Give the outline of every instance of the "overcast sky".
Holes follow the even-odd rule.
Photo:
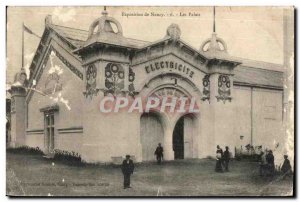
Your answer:
[[[233,56],[281,64],[283,63],[283,13],[281,8],[269,7],[216,7],[216,31],[219,37],[223,39],[227,44],[229,54]],[[167,27],[172,23],[177,23],[181,30],[181,38],[198,50],[204,40],[211,36],[213,24],[213,7],[107,7],[108,15],[115,18],[121,23],[123,30],[123,35],[126,37],[150,41],[157,41],[165,36]],[[47,15],[52,15],[53,23],[59,25],[72,27],[87,30],[92,22],[101,15],[103,7],[8,7],[7,12],[7,82],[13,82],[13,75],[21,69],[22,23],[23,23],[41,37],[44,29],[44,20]],[[25,66],[29,67],[39,41],[35,36],[25,33]],[[122,13],[146,13],[166,14],[173,12],[174,17],[130,17],[122,16]],[[189,16],[189,12],[200,14],[200,16]],[[187,16],[178,16],[184,12]]]

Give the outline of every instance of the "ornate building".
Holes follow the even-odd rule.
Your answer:
[[[264,69],[268,67],[274,67],[279,65],[263,62],[246,60],[230,56],[228,52],[226,43],[213,32],[211,38],[205,40],[199,49],[190,46],[181,39],[181,30],[177,24],[172,24],[166,28],[166,35],[160,40],[153,43],[124,37],[121,24],[104,11],[102,16],[91,24],[88,31],[52,24],[50,15],[46,18],[44,32],[30,67],[30,80],[22,79],[23,71],[17,75],[11,90],[12,103],[11,128],[11,139],[10,146],[15,147],[24,145],[41,148],[45,153],[52,153],[55,149],[78,152],[85,162],[109,162],[126,154],[132,154],[138,162],[154,160],[154,149],[160,141],[164,148],[164,159],[169,160],[187,158],[202,158],[215,155],[216,145],[229,146],[233,153],[235,147],[248,144],[270,148],[274,148],[274,141],[284,144],[285,139],[282,131],[283,103],[283,72]],[[99,101],[106,96],[148,97],[152,95],[196,98],[199,113],[178,113],[170,114],[154,110],[148,113],[130,113],[124,112],[104,114],[99,111]]]

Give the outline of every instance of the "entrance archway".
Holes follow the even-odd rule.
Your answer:
[[[181,117],[176,123],[174,127],[173,134],[173,139],[172,144],[173,142],[174,159],[197,158],[197,136],[198,134],[196,125],[195,116],[191,114],[189,114]]]
[[[162,126],[161,135],[161,140],[155,140],[155,144],[151,142],[153,149],[147,158],[145,146],[151,148],[145,142],[148,137],[144,137],[148,133],[155,133],[153,132],[147,132],[146,128],[148,124],[144,123],[147,119],[143,115],[140,120],[141,141],[142,160],[147,162],[147,159],[154,160],[154,150],[158,143],[161,142],[164,148],[164,160],[174,160],[173,134],[175,126],[181,117],[184,117],[183,124],[183,158],[198,158],[198,139],[199,135],[198,132],[200,115],[196,113],[187,115],[187,114],[179,112],[171,113],[165,112],[155,109],[155,113],[157,120],[159,120]],[[158,74],[146,80],[144,86],[141,87],[139,96],[143,98],[154,97],[174,97],[181,98],[179,97],[195,98],[197,106],[199,107],[202,94],[192,80],[172,72],[168,72],[163,74]]]
[[[162,124],[161,119],[158,114],[150,112],[150,113],[143,113],[140,119],[140,132],[141,136],[142,152],[142,161],[150,161],[155,160],[154,152],[158,144],[159,143],[163,143],[164,141],[164,132]]]

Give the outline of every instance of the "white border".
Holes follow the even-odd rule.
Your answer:
[[[11,200],[5,196],[6,192],[6,177],[5,173],[6,167],[6,159],[5,150],[6,146],[5,141],[5,104],[4,98],[6,97],[5,91],[6,85],[6,38],[6,6],[37,6],[76,5],[108,5],[106,6],[115,5],[137,5],[135,6],[144,5],[161,6],[165,5],[174,6],[182,6],[186,5],[203,6],[210,5],[223,6],[227,5],[234,6],[289,6],[293,5],[297,8],[299,8],[300,2],[299,0],[264,0],[266,1],[258,0],[247,1],[235,0],[204,0],[200,1],[194,0],[153,0],[149,1],[143,0],[104,0],[100,1],[92,0],[74,0],[70,1],[54,0],[49,0],[45,1],[39,0],[29,0],[25,1],[17,0],[0,0],[0,15],[1,13],[0,22],[0,66],[0,90],[2,99],[0,101],[1,105],[0,110],[0,121],[2,125],[0,135],[0,158],[1,162],[0,177],[1,181],[0,186],[0,197],[1,201],[6,201]],[[63,201],[67,199],[58,199],[55,201]],[[265,201],[265,199],[255,199],[253,200]],[[89,199],[79,199],[81,201],[85,201]],[[222,199],[213,199],[213,201],[218,201]],[[297,192],[299,195],[299,190],[297,184],[296,186],[298,191]],[[297,28],[299,25],[299,21],[297,21]],[[299,136],[298,139],[297,145],[299,145]],[[39,200],[44,201],[47,199],[39,199]],[[212,200],[210,199],[199,199],[202,200]],[[103,199],[102,200],[107,201],[110,199]],[[298,167],[297,174],[300,172]],[[297,61],[296,67],[299,67]],[[299,151],[296,156],[299,157]],[[184,199],[185,202],[189,199]],[[299,93],[298,88],[297,87],[297,92]],[[33,198],[28,201],[34,200]],[[123,199],[117,199],[118,201]],[[275,200],[273,199],[267,199],[270,200]]]

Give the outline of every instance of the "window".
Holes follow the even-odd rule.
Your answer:
[[[55,126],[54,112],[47,112],[49,113],[45,113],[45,123],[46,137],[45,135],[46,148],[49,153],[53,151],[54,150],[54,146]]]

